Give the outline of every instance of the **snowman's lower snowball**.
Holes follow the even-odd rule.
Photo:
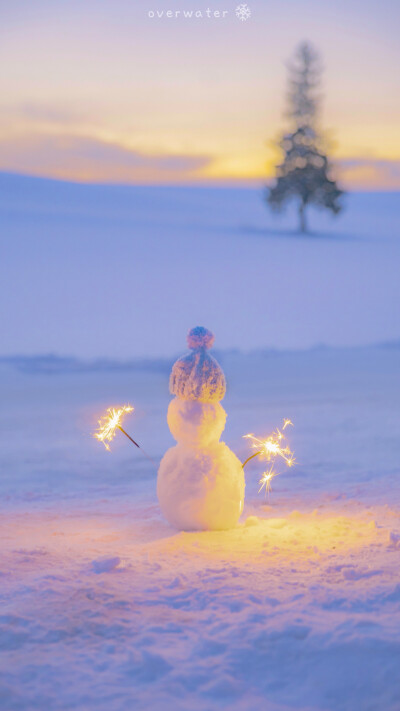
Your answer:
[[[158,473],[157,492],[162,511],[167,520],[179,530],[221,530],[234,528],[243,510],[245,481],[243,469],[238,457],[222,442],[215,442],[208,446],[196,449],[180,444],[168,450],[162,459]]]

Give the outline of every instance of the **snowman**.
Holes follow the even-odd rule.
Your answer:
[[[213,333],[202,327],[196,327],[189,332],[187,340],[191,352],[177,360],[173,366],[170,378],[170,393],[176,397],[169,404],[167,418],[168,425],[177,444],[165,453],[158,470],[157,492],[160,505],[165,518],[175,527],[182,530],[220,530],[234,528],[243,510],[245,482],[243,469],[240,461],[224,442],[219,441],[225,426],[226,413],[220,402],[225,395],[226,385],[224,374],[218,363],[208,352],[214,341]]]

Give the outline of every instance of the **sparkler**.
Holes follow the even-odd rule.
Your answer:
[[[123,428],[121,423],[125,415],[133,412],[134,408],[129,405],[124,405],[117,409],[111,407],[107,409],[106,413],[98,421],[99,429],[92,435],[97,439],[102,442],[107,450],[110,451],[110,447],[108,443],[114,439],[117,429],[121,431],[137,448],[139,448],[146,457],[155,464],[154,460],[148,455],[145,451]]]
[[[269,462],[275,462],[275,459],[279,457],[283,459],[288,467],[292,467],[295,462],[294,454],[290,449],[286,437],[283,433],[286,427],[294,425],[290,419],[284,418],[283,425],[281,430],[278,428],[264,440],[259,439],[252,433],[245,435],[244,438],[250,439],[252,443],[251,447],[258,451],[248,457],[242,465],[243,468],[252,459],[259,456]],[[269,470],[264,472],[259,482],[261,486],[259,492],[265,487],[266,491],[270,490],[272,480],[280,472],[274,471],[273,463]]]

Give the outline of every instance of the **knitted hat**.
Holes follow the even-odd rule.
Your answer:
[[[208,329],[201,327],[195,327],[189,331],[187,338],[188,345],[192,352],[179,358],[173,366],[170,378],[170,392],[183,400],[195,400],[203,402],[217,402],[223,399],[226,389],[226,385],[224,373],[218,363],[206,350],[214,344],[214,335]]]

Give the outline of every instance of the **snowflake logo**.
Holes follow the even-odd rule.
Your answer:
[[[236,16],[239,20],[244,21],[245,21],[251,17],[251,11],[247,4],[246,3],[242,3],[237,6],[237,7],[235,11]]]

